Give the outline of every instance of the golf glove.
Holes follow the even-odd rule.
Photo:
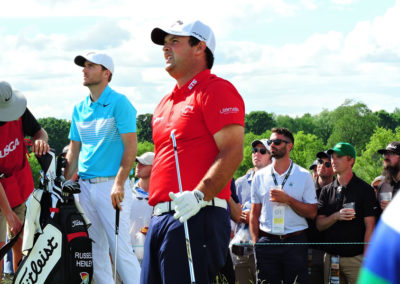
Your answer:
[[[206,206],[206,202],[203,200],[204,194],[196,189],[192,191],[185,191],[181,193],[176,193],[170,192],[169,195],[175,206],[174,207],[175,212],[174,217],[175,219],[179,219],[180,222],[183,223],[196,214],[200,211],[200,209]]]

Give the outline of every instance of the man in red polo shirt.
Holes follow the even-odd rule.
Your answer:
[[[240,95],[232,84],[210,73],[214,58],[215,40],[212,30],[200,21],[185,23],[178,21],[166,29],[156,28],[152,30],[151,37],[153,42],[163,46],[166,70],[177,82],[173,92],[162,99],[153,115],[153,139],[155,146],[155,157],[151,176],[149,194],[149,204],[154,206],[154,215],[151,221],[145,245],[145,253],[142,265],[141,283],[190,283],[190,277],[183,224],[187,219],[189,231],[195,278],[197,283],[209,283],[225,263],[230,234],[229,213],[227,209],[227,201],[230,196],[230,181],[243,157],[244,115],[244,103]],[[170,134],[173,129],[175,133],[181,174],[183,193],[179,193],[179,189],[173,147]]]

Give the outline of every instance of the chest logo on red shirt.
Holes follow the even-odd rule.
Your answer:
[[[162,117],[156,117],[153,122],[153,126],[154,126],[159,122],[160,122],[165,118],[161,116]]]
[[[234,114],[239,112],[239,108],[237,107],[226,107],[228,108],[223,108],[220,110],[220,114]]]
[[[7,144],[3,150],[0,150],[0,158],[4,158],[11,152],[15,150],[18,145],[21,145],[17,137],[15,140],[16,141],[11,141],[8,145]]]
[[[187,105],[180,111],[184,114],[186,114],[190,111],[193,111],[194,108],[193,105]]]

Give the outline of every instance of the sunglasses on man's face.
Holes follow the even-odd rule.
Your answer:
[[[273,143],[278,146],[283,142],[288,143],[290,142],[285,140],[279,139],[272,139],[274,140],[269,139],[267,142],[268,145],[271,145]]]
[[[319,158],[318,163],[322,165],[323,164],[324,164],[326,168],[330,168],[331,166],[331,162],[326,161],[325,163],[324,160],[320,159]]]
[[[267,150],[263,148],[253,148],[252,150],[252,154],[253,153],[261,152],[259,153],[263,155],[267,153]]]

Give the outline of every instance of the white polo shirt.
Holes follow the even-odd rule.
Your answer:
[[[262,204],[261,214],[259,218],[260,226],[259,224],[260,229],[268,233],[272,233],[272,223],[273,219],[272,212],[274,203],[270,202],[270,188],[275,185],[271,172],[271,167],[276,178],[278,185],[281,185],[289,169],[281,175],[278,174],[273,167],[273,163],[255,173],[251,188],[251,202],[254,204]],[[317,204],[317,200],[314,182],[310,173],[305,169],[293,163],[293,166],[289,176],[284,185],[283,190],[292,197],[301,202],[311,204]],[[284,234],[286,234],[302,230],[308,228],[306,218],[299,216],[290,206],[286,205],[285,207],[284,224]]]

